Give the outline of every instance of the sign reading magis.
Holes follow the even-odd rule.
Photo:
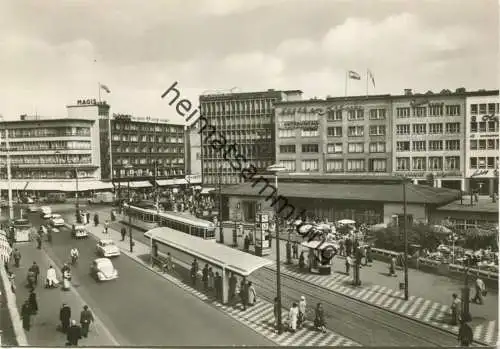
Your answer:
[[[97,100],[95,99],[81,99],[77,100],[77,105],[97,105]]]

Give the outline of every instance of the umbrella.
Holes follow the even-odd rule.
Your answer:
[[[355,224],[355,221],[347,219],[341,219],[343,220],[340,220],[336,223],[343,224]]]
[[[442,225],[434,225],[431,227],[431,231],[434,233],[441,234],[449,234],[453,232],[448,228]]]

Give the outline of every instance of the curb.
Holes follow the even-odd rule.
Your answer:
[[[0,269],[0,274],[5,291],[6,295],[7,303],[8,310],[10,314],[14,332],[16,338],[17,346],[29,346],[27,339],[26,334],[22,326],[22,322],[21,317],[17,308],[16,301],[16,295],[12,291],[10,287],[10,281],[8,278],[7,273],[3,265]]]

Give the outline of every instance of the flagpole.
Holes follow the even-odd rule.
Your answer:
[[[369,72],[367,68],[366,75],[366,96],[370,95],[369,94],[368,78],[369,78],[368,74]]]
[[[349,72],[347,71],[346,70],[345,85],[345,97],[347,97],[348,83],[348,76]]]

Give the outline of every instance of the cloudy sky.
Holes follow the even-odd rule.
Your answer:
[[[375,76],[376,88],[371,88],[369,93],[401,93],[404,88],[412,88],[417,91],[452,89],[463,86],[469,89],[498,88],[498,0],[492,0],[164,0],[1,0],[0,5],[0,112],[6,119],[17,118],[19,114],[66,115],[65,106],[83,97],[97,98],[99,82],[106,84],[113,92],[104,98],[111,104],[113,112],[164,118],[181,123],[174,111],[160,96],[174,81],[178,81],[182,94],[195,102],[202,93],[233,91],[245,92],[266,89],[302,89],[306,98],[344,95],[345,70],[355,70],[364,76],[368,67]],[[349,84],[349,94],[365,94],[365,81]]]

